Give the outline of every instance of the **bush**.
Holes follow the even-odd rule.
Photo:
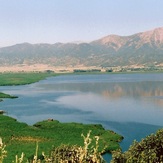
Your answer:
[[[163,162],[163,129],[156,131],[156,134],[152,134],[143,139],[139,142],[135,141],[133,143],[127,151],[123,153],[120,150],[114,151],[112,157],[113,157],[111,163],[148,163],[159,163]]]
[[[91,147],[90,147],[92,140],[90,137],[90,132],[89,132],[86,137],[82,134],[82,136],[84,139],[84,145],[83,147],[75,145],[71,146],[67,145],[62,145],[58,147],[51,152],[51,156],[49,157],[48,157],[43,154],[45,158],[45,161],[48,162],[48,161],[56,163],[103,163],[105,162],[102,157],[100,152],[98,152],[98,147],[99,147],[98,143],[99,137],[95,137],[96,141],[96,145]]]

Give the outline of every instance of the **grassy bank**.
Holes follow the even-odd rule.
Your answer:
[[[35,152],[36,142],[38,142],[39,148],[38,155],[40,155],[43,150],[47,155],[54,148],[59,146],[63,144],[76,145],[84,146],[83,139],[80,134],[88,135],[87,134],[91,129],[91,135],[92,143],[95,144],[94,136],[99,136],[99,151],[107,152],[120,148],[119,143],[123,138],[123,137],[110,130],[106,130],[100,125],[91,124],[69,123],[61,123],[55,120],[48,120],[36,123],[32,126],[28,126],[27,124],[18,122],[18,121],[10,117],[4,115],[0,115],[0,137],[2,137],[4,143],[6,144],[7,156],[3,162],[10,163],[15,158],[15,154],[20,156],[23,151],[25,154],[25,159],[32,157]]]
[[[53,73],[4,73],[0,74],[0,86],[5,86],[20,85],[30,84],[36,82],[37,82],[51,76],[55,76],[55,74]]]
[[[18,85],[22,85],[34,83],[44,79],[51,76],[55,76],[55,74],[53,73],[4,73],[0,74],[0,86],[7,86]],[[17,98],[17,96],[14,96],[3,93],[0,92],[0,99],[5,98]]]
[[[0,91],[0,99],[3,98],[17,98],[17,96],[13,96],[8,94],[2,93]]]
[[[18,85],[22,85],[34,83],[47,78],[48,77],[59,75],[60,74],[50,73],[40,73],[33,72],[29,73],[1,73],[0,76],[0,86],[7,86]],[[67,73],[62,73],[62,75],[78,75],[95,74],[125,74],[142,73],[162,73],[162,71],[158,72],[143,72],[139,71],[137,72],[83,72]]]

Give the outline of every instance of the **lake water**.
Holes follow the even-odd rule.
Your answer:
[[[0,87],[0,92],[6,93],[19,96],[19,99],[7,99],[0,103],[0,110],[4,110],[8,112],[8,115],[13,117],[22,122],[25,122],[31,125],[39,121],[51,118],[56,119],[62,122],[70,122],[95,123],[100,123],[107,129],[112,129],[125,137],[121,144],[123,150],[127,150],[132,141],[135,139],[139,141],[144,137],[155,131],[163,126],[163,73],[158,73],[156,74],[113,74],[91,75],[68,75],[52,77],[30,85],[20,86],[10,86]]]

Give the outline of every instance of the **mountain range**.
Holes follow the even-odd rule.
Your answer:
[[[147,66],[163,66],[163,26],[150,31],[142,32],[128,36],[110,35],[94,41],[87,43],[69,43],[41,44],[31,44],[27,43],[17,44],[12,46],[4,47],[0,48],[0,65],[3,66],[24,65],[25,64],[29,65],[38,64],[47,64],[53,66],[67,66],[75,67],[82,66],[89,67],[87,66],[108,67],[127,66],[131,67],[138,66],[136,67]]]

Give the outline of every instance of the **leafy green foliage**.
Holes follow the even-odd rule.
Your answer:
[[[0,115],[0,135],[6,145],[6,149],[8,153],[8,157],[3,160],[7,163],[11,162],[15,155],[19,155],[19,157],[23,151],[25,154],[25,159],[30,159],[33,155],[31,154],[35,153],[35,147],[38,141],[39,145],[38,155],[41,156],[42,151],[50,152],[52,148],[55,149],[63,144],[73,146],[75,145],[83,147],[84,146],[82,137],[81,136],[82,132],[85,136],[91,129],[91,134],[90,139],[92,139],[92,145],[96,146],[96,140],[93,138],[98,135],[99,139],[99,143],[98,152],[102,153],[106,152],[120,148],[119,143],[123,138],[123,137],[117,134],[112,131],[106,130],[100,125],[92,124],[70,123],[61,123],[58,121],[50,119],[48,120],[36,123],[34,126],[28,126],[27,124],[18,122],[14,119],[4,115]]]
[[[139,142],[135,141],[133,143],[127,151],[123,153],[119,150],[113,152],[113,158],[111,162],[112,163],[131,163],[136,162],[147,163],[159,163],[163,162],[163,129],[159,130],[158,130],[156,134],[152,134],[143,139]]]

